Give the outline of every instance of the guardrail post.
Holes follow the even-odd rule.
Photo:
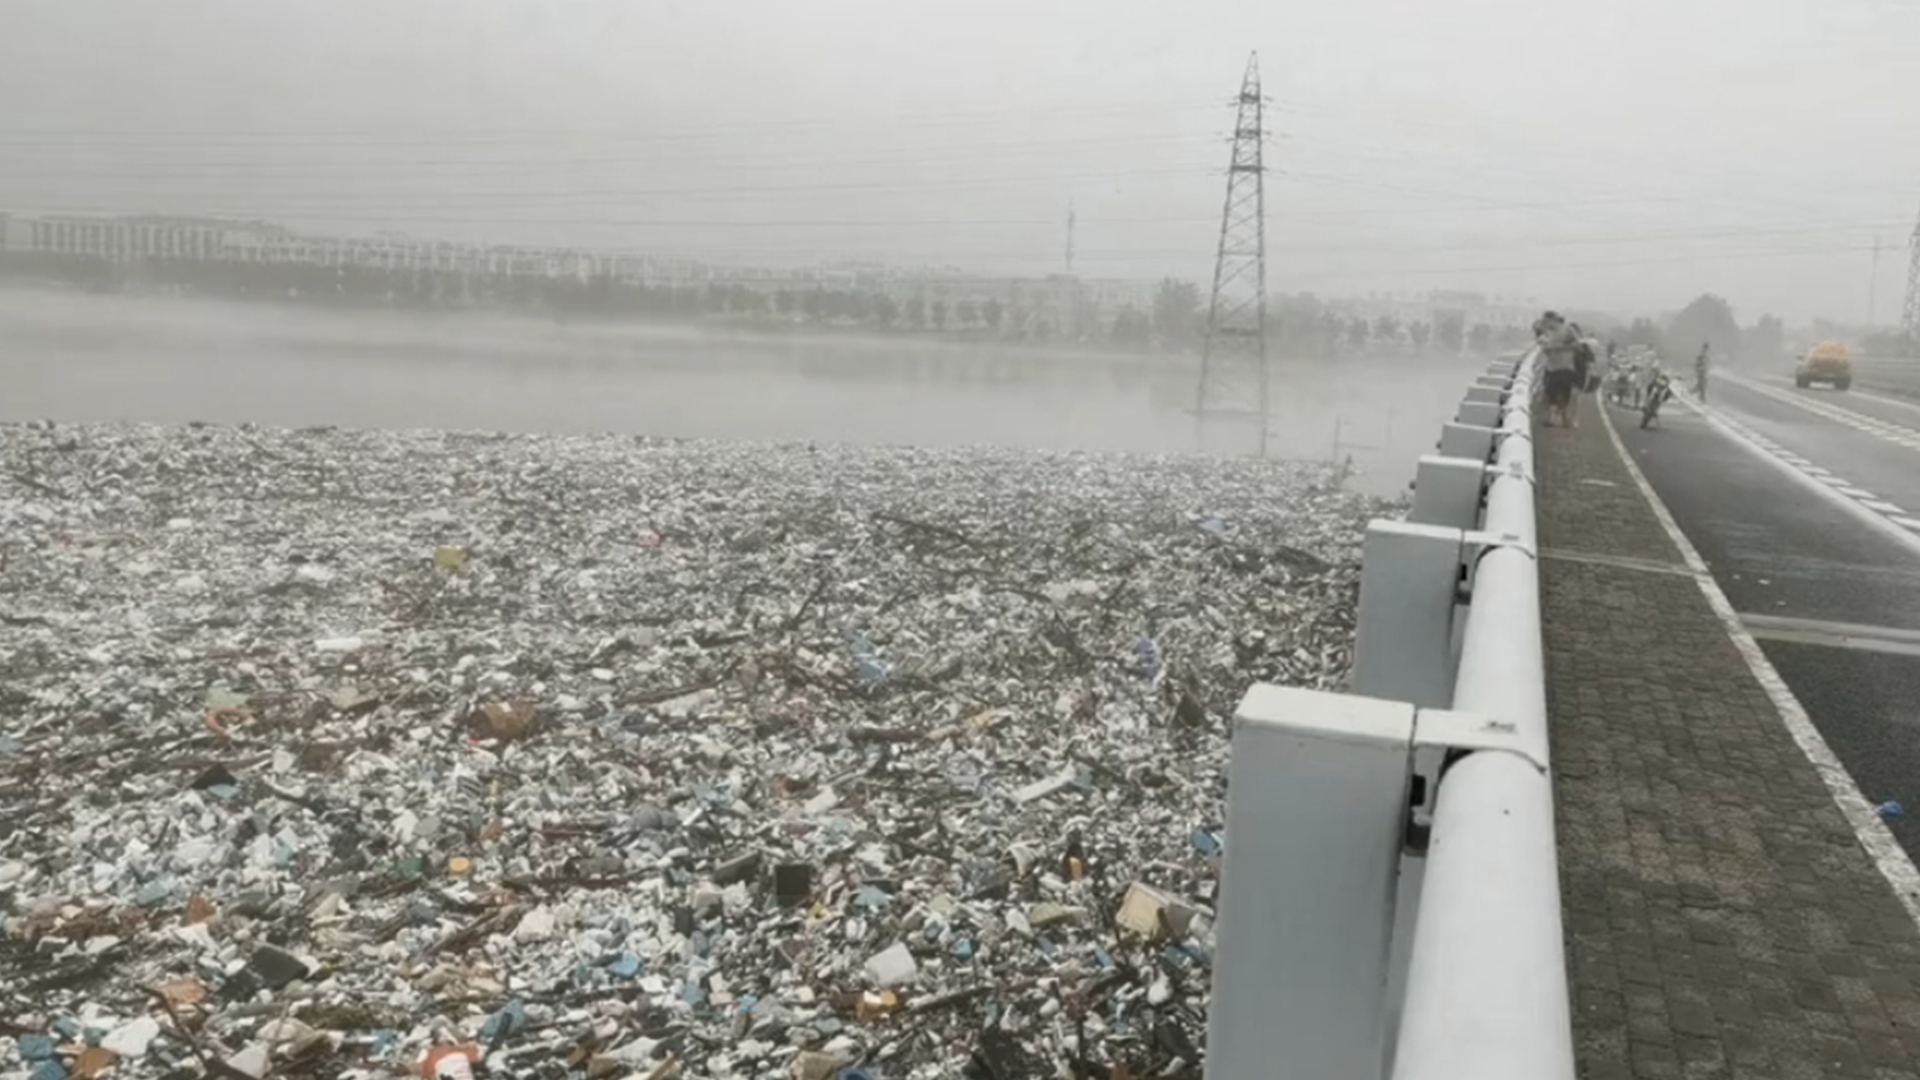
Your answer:
[[[1364,544],[1357,620],[1353,688],[1357,694],[1430,706],[1446,706],[1453,696],[1453,622],[1461,577],[1462,529],[1400,521],[1375,521],[1369,524]]]
[[[1456,415],[1456,422],[1493,428],[1499,426],[1501,419],[1501,404],[1497,402],[1477,401],[1469,398],[1461,403]]]
[[[1413,501],[1407,520],[1413,524],[1435,525],[1464,530],[1473,528],[1478,522],[1482,497],[1487,483],[1487,468],[1483,460],[1432,455],[1424,455],[1418,459]]]
[[[1327,1080],[1381,1077],[1389,1039],[1386,993],[1397,871],[1403,845],[1416,710],[1406,703],[1258,684],[1249,690],[1236,713],[1229,768],[1226,849],[1231,868],[1224,874],[1217,935],[1232,946],[1217,951],[1207,1049],[1208,1080]]]
[[[1491,457],[1496,427],[1492,424],[1471,424],[1459,422],[1451,422],[1444,425],[1437,448],[1440,456],[1486,461]]]

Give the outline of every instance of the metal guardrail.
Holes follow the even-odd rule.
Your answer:
[[[1229,772],[1226,852],[1209,1043],[1208,1075],[1215,1080],[1354,1077],[1380,1080],[1572,1080],[1574,1069],[1556,854],[1542,649],[1531,420],[1537,353],[1496,360],[1468,392],[1434,455],[1421,458],[1409,518],[1370,524],[1364,555],[1353,694],[1334,694],[1263,685],[1250,688],[1237,713]]]

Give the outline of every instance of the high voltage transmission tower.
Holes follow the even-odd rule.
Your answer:
[[[1902,321],[1902,327],[1906,339],[1907,349],[1910,354],[1920,351],[1920,220],[1917,221],[1910,239],[1910,259]]]
[[[1266,344],[1266,292],[1263,133],[1263,103],[1256,54],[1250,55],[1237,100],[1237,114],[1203,347],[1200,379],[1195,412],[1203,425],[1209,416],[1253,417],[1257,422],[1260,456],[1267,453],[1269,380]]]

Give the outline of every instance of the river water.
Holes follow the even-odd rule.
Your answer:
[[[678,325],[588,324],[497,314],[333,311],[286,306],[0,289],[0,420],[214,422],[270,425],[629,433],[679,437],[939,445],[978,444],[1151,453],[1250,453],[1258,444],[1250,421],[1215,421],[1202,431],[1191,414],[1198,360],[901,339],[707,332]],[[1268,453],[1279,458],[1352,458],[1354,487],[1380,496],[1400,493],[1482,363],[1476,360],[1393,357],[1274,366]]]

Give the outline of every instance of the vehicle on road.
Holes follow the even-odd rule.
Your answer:
[[[1816,383],[1828,383],[1837,390],[1844,391],[1850,387],[1852,375],[1852,359],[1846,348],[1838,342],[1828,341],[1815,345],[1800,358],[1795,371],[1795,385],[1800,388],[1806,388]]]

